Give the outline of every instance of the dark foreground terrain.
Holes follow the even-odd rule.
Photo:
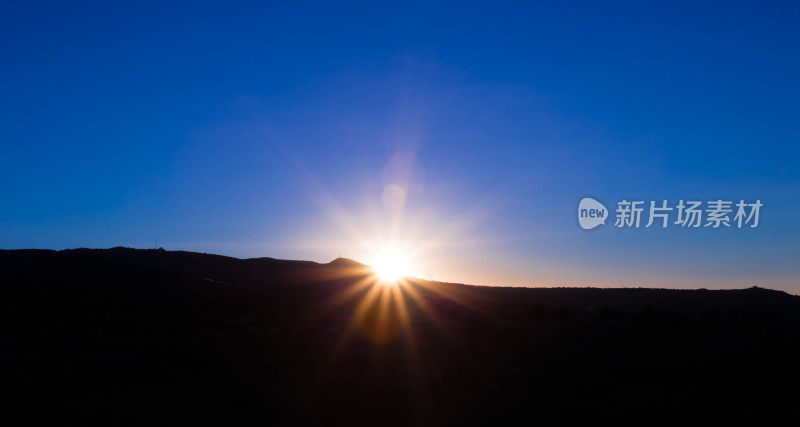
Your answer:
[[[580,418],[599,423],[603,419],[630,419],[644,425],[670,417],[685,421],[696,415],[769,421],[787,413],[795,420],[800,394],[800,297],[761,288],[725,291],[636,289],[536,289],[479,287],[418,281],[392,286],[376,285],[365,267],[343,258],[327,264],[261,258],[245,260],[195,253],[117,248],[108,250],[34,251],[0,251],[0,362],[4,420],[20,413],[27,424],[44,417],[69,425],[81,421],[108,425],[185,423],[402,425],[501,424]]]

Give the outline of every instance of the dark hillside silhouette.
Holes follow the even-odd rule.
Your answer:
[[[267,424],[274,421],[296,424],[442,425],[540,421],[552,418],[625,416],[640,420],[673,416],[758,417],[763,420],[796,410],[800,340],[800,297],[769,289],[703,290],[561,288],[492,288],[411,279],[398,287],[377,288],[368,267],[343,257],[326,264],[265,258],[241,259],[199,253],[117,248],[107,249],[0,251],[0,292],[2,384],[13,395],[3,403],[6,414],[21,412],[30,420],[46,416],[69,424],[80,420],[104,424],[162,424],[166,422],[224,422],[228,424]]]

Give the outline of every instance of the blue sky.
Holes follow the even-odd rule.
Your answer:
[[[266,256],[328,261],[340,253],[362,260],[376,243],[396,242],[415,255],[418,274],[437,279],[486,284],[523,285],[558,284],[729,288],[756,284],[800,293],[800,148],[797,98],[800,93],[800,6],[789,3],[677,3],[442,3],[426,2],[391,5],[362,3],[130,3],[4,2],[0,9],[0,180],[0,248],[51,248],[129,246],[195,250],[243,257]],[[579,229],[576,219],[577,202],[584,196],[593,196],[613,209],[618,200],[760,199],[764,204],[758,229]],[[402,201],[385,200],[387,186],[402,188]]]

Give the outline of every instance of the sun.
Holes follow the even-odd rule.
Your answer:
[[[370,264],[379,280],[384,283],[396,283],[406,275],[410,274],[411,266],[408,258],[398,251],[389,249],[390,250],[384,250],[376,254]]]

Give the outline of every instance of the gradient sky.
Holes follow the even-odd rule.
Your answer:
[[[364,260],[369,245],[395,242],[414,254],[417,273],[435,279],[481,284],[699,287],[726,288],[759,285],[800,293],[800,25],[798,3],[639,3],[437,3],[268,3],[138,2],[127,4],[13,1],[0,4],[0,248],[161,247],[250,257],[262,256],[329,261],[339,254]],[[579,229],[576,218],[577,202],[588,195],[613,207],[618,200],[760,199],[764,204],[758,229]]]

